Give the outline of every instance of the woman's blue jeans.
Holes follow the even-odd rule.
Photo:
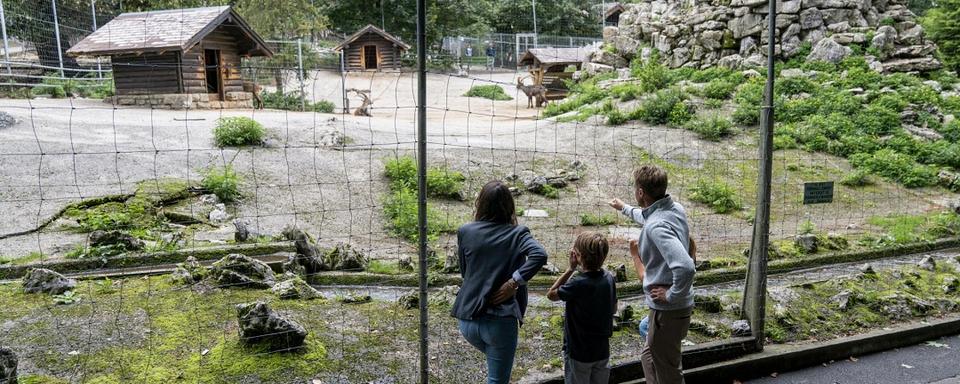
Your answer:
[[[486,316],[473,320],[459,320],[459,326],[460,332],[469,343],[486,355],[488,372],[487,384],[505,384],[509,383],[516,350],[518,343],[518,335],[519,329],[518,320],[513,317],[500,317]]]

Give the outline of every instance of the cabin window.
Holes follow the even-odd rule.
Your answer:
[[[212,49],[204,49],[204,70],[207,89],[207,93],[213,93],[220,94],[222,90],[222,83],[220,75],[220,68],[221,64],[220,59],[220,51]]]
[[[377,46],[375,45],[363,45],[364,65],[364,69],[379,69]]]

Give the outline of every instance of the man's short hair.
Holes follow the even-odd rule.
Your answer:
[[[648,195],[654,200],[658,200],[666,196],[666,192],[668,184],[668,176],[666,171],[655,165],[645,165],[634,171],[634,178],[635,186],[643,189],[644,193]]]
[[[608,254],[609,248],[608,241],[604,235],[596,232],[587,231],[579,234],[576,239],[574,244],[574,248],[580,255],[580,262],[585,270],[600,270]]]

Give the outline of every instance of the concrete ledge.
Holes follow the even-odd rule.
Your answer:
[[[768,345],[762,352],[744,356],[738,359],[694,368],[685,371],[685,382],[690,383],[725,383],[734,380],[746,380],[769,375],[774,372],[786,372],[820,364],[826,362],[846,359],[852,356],[859,356],[912,345],[950,335],[960,334],[960,314],[953,314],[934,320],[929,320],[925,323],[915,322],[897,326],[891,329],[871,331],[863,334],[818,343],[785,345]],[[643,379],[632,381],[618,381],[628,383],[644,383]]]

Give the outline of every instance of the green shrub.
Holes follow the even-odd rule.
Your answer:
[[[866,90],[872,89],[876,89],[882,80],[884,76],[868,68],[864,69],[864,68],[857,67],[848,70],[845,76],[844,76],[839,80],[839,84],[843,89],[858,88],[862,88]]]
[[[802,93],[815,94],[821,86],[812,80],[806,77],[790,77],[779,79],[775,82],[775,90],[776,94],[790,96],[797,95]]]
[[[733,121],[741,125],[754,125],[759,124],[760,112],[763,101],[764,85],[763,81],[754,80],[750,80],[738,87],[734,100],[736,107],[732,117]]]
[[[923,107],[939,106],[941,102],[940,94],[930,87],[925,85],[914,86],[901,88],[899,92],[907,102]]]
[[[910,87],[920,87],[924,86],[919,78],[905,73],[894,73],[889,75],[884,76],[879,86],[882,87],[888,87],[896,89]]]
[[[960,115],[960,96],[950,96],[943,99],[942,106],[943,110],[948,113],[951,113],[956,115]],[[960,116],[957,117],[960,118]]]
[[[581,214],[579,218],[580,218],[580,226],[603,226],[612,225],[617,222],[617,216],[613,214],[602,214],[598,215],[594,214]]]
[[[720,79],[722,79],[734,82],[739,78],[742,82],[743,76],[741,72],[732,70],[724,67],[715,66],[706,69],[694,71],[688,78],[691,81],[697,83],[705,83],[714,81]]]
[[[559,190],[556,188],[548,184],[541,187],[536,193],[548,198],[553,199],[559,199]]]
[[[216,195],[222,202],[227,203],[235,201],[241,196],[239,189],[239,184],[243,179],[233,170],[232,165],[229,164],[223,167],[214,167],[205,171],[200,185],[206,190]]]
[[[629,115],[625,113],[618,109],[614,109],[609,111],[605,114],[607,118],[607,124],[612,125],[621,125],[629,120]]]
[[[646,93],[647,93],[639,83],[629,82],[631,83],[622,83],[612,86],[609,91],[611,95],[618,98],[623,101],[627,101],[636,99]]]
[[[570,85],[570,94],[564,101],[549,103],[544,109],[542,114],[546,117],[550,117],[560,115],[577,109],[583,106],[603,99],[606,95],[605,91],[596,86],[595,81],[583,81],[585,82],[575,83]]]
[[[897,93],[891,93],[887,94],[884,94],[871,101],[869,105],[880,107],[898,113],[902,112],[910,103],[903,99],[904,98]]]
[[[667,88],[676,81],[667,67],[661,64],[659,59],[658,54],[654,53],[645,63],[640,58],[634,59],[631,65],[631,72],[634,78],[638,79],[642,90],[647,93]]]
[[[710,181],[701,179],[692,187],[690,198],[694,201],[706,204],[712,208],[715,212],[721,214],[739,210],[743,207],[742,206],[732,186],[724,182],[718,180]]]
[[[390,230],[396,235],[415,243],[419,239],[418,223],[417,191],[405,188],[393,191],[387,195],[384,201],[384,214],[388,218]],[[449,232],[453,229],[449,222],[444,219],[443,215],[432,206],[428,205],[427,210],[427,241],[435,241],[441,232]]]
[[[465,177],[461,172],[453,171],[443,168],[427,168],[427,190],[429,195],[440,197],[460,198]],[[385,174],[390,181],[390,190],[406,189],[416,191],[418,187],[417,176],[417,165],[413,158],[404,156],[387,160],[384,165]]]
[[[478,85],[472,87],[463,95],[467,97],[478,97],[499,101],[514,100],[511,96],[507,95],[501,86],[492,84],[490,85]]]
[[[960,141],[960,120],[955,120],[942,126],[939,132],[943,135],[945,139],[949,141],[954,142]]]
[[[690,121],[685,125],[685,128],[698,134],[698,136],[702,139],[713,141],[718,141],[723,138],[729,136],[733,130],[733,125],[728,119],[718,116],[714,116],[706,119],[697,118]]]
[[[846,175],[841,179],[840,184],[851,187],[858,187],[870,185],[875,184],[867,171],[862,169],[858,169],[851,172]]]
[[[666,124],[668,123],[680,126],[692,117],[692,113],[689,108],[684,102],[687,98],[686,94],[677,89],[667,89],[656,93],[652,96],[648,98],[642,103],[637,112],[639,119],[652,124]]]
[[[884,148],[872,154],[864,153],[855,154],[850,157],[850,161],[855,167],[864,169],[888,179],[899,182],[909,188],[921,187],[935,185],[937,181],[937,171],[932,167],[916,163],[910,156],[897,152],[892,149]]]
[[[266,131],[261,124],[254,120],[246,117],[225,117],[217,120],[217,124],[213,131],[215,143],[221,147],[251,145],[256,145],[261,143],[266,133]]]
[[[792,149],[798,148],[799,146],[796,140],[793,136],[787,135],[775,135],[773,139],[774,147],[775,150]]]
[[[807,234],[812,234],[816,231],[816,227],[814,223],[808,219],[800,223],[798,227],[798,234],[804,235]]]
[[[738,84],[725,79],[715,79],[706,84],[703,89],[703,96],[710,99],[727,99],[732,97],[734,92],[738,85]]]
[[[332,102],[325,100],[320,100],[314,103],[306,99],[297,91],[285,93],[278,92],[263,92],[261,96],[264,104],[264,108],[295,111],[300,111],[302,106],[308,111],[320,113],[332,113],[335,107]]]
[[[462,197],[461,192],[463,187],[463,183],[466,179],[464,175],[460,172],[437,168],[429,168],[427,172],[427,190],[430,195],[443,197],[458,198]]]

